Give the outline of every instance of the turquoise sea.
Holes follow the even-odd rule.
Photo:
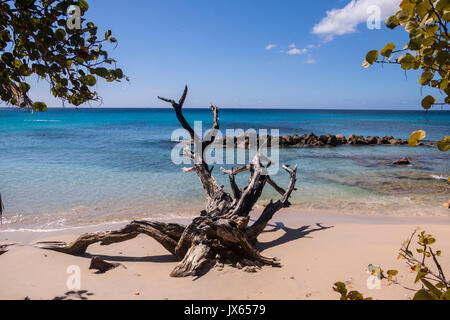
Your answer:
[[[53,109],[40,114],[7,109],[0,110],[0,189],[5,207],[3,230],[31,229],[36,230],[49,230],[141,218],[169,219],[182,216],[194,216],[201,210],[204,202],[201,186],[195,175],[182,173],[181,166],[171,163],[171,133],[180,126],[172,109],[69,109]],[[299,164],[298,190],[293,194],[294,209],[356,215],[408,216],[441,216],[450,214],[441,204],[450,197],[450,187],[446,181],[450,173],[450,153],[439,152],[436,148],[426,147],[411,148],[407,146],[342,146],[334,148],[306,148],[281,150],[280,163]],[[338,110],[222,109],[220,113],[221,129],[279,129],[281,134],[305,133],[326,134],[391,135],[397,138],[408,138],[411,132],[420,129],[427,130],[429,139],[437,139],[450,134],[450,112],[440,111],[429,112],[417,111],[348,111]],[[210,109],[185,109],[185,115],[190,121],[201,120],[205,128],[209,128],[212,123]],[[396,167],[389,164],[405,156],[412,160],[413,166]],[[273,178],[281,185],[286,185],[289,177],[283,171]],[[267,187],[260,205],[278,195]],[[215,169],[216,178],[228,188],[227,178]],[[237,180],[240,185],[245,185],[247,176],[243,175]]]

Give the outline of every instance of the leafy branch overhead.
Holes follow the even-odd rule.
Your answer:
[[[443,92],[446,97],[440,104],[449,104],[450,100],[449,97],[450,89],[448,85],[450,69],[449,68],[449,46],[448,42],[450,38],[447,25],[450,18],[450,0],[403,0],[400,6],[401,10],[386,20],[387,27],[394,29],[401,25],[409,34],[409,42],[401,49],[397,50],[394,43],[387,44],[381,51],[375,50],[369,51],[362,65],[366,68],[375,63],[388,64],[399,64],[403,70],[415,70],[422,69],[423,71],[419,81],[420,85],[435,88]],[[437,104],[437,98],[430,96],[423,98],[422,105],[424,109],[430,109],[432,105]]]
[[[420,142],[426,138],[426,132],[422,130],[418,130],[418,131],[413,132],[408,140],[408,143],[410,147],[414,147],[418,145]],[[449,150],[450,148],[450,136],[446,136],[445,138],[440,140],[436,141],[438,149],[444,152]]]
[[[450,65],[449,41],[450,37],[448,26],[450,18],[450,0],[403,0],[400,5],[400,9],[397,13],[386,20],[386,26],[392,29],[402,26],[409,35],[409,41],[402,48],[397,50],[396,46],[393,42],[384,46],[381,51],[373,50],[368,52],[362,66],[367,68],[376,63],[381,64],[397,64],[404,70],[423,70],[419,81],[419,85],[430,87],[439,91],[443,101],[431,95],[424,97],[421,104],[424,109],[428,110],[434,105],[445,105],[450,103],[450,89],[449,85]],[[441,151],[447,151],[450,147],[450,137],[446,137],[438,142],[438,146]],[[412,136],[411,140],[420,140]]]
[[[103,48],[104,43],[117,43],[110,30],[103,35],[98,35],[98,27],[92,22],[87,22],[83,17],[90,5],[84,0],[2,0],[0,4],[0,99],[11,105],[43,111],[47,108],[45,102],[33,102],[29,95],[30,87],[30,80],[37,77],[48,81],[53,96],[76,106],[86,102],[99,100],[98,94],[93,88],[96,84],[99,77],[109,82],[128,79],[116,65],[116,60],[112,59]],[[67,21],[74,12],[74,5],[80,7],[81,29],[67,27]]]

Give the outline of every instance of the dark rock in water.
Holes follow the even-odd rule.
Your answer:
[[[392,140],[395,138],[391,136],[384,136],[381,141],[382,144],[391,144],[391,140]]]
[[[326,142],[327,144],[328,138],[328,137],[324,135],[322,135],[319,137],[319,141],[325,144]]]
[[[341,134],[337,134],[339,135],[336,135],[336,138],[338,142],[338,144],[347,144],[347,140],[345,136]]]
[[[295,144],[297,144],[302,142],[302,138],[297,134],[294,134],[292,137],[294,145]]]
[[[348,144],[357,145],[367,145],[368,143],[364,138],[363,136],[357,136],[354,134],[353,134],[349,136],[348,140]]]
[[[324,146],[333,146],[333,147],[346,144],[353,145],[403,145],[408,143],[407,140],[397,139],[391,136],[380,137],[376,136],[368,136],[366,139],[363,135],[358,136],[354,134],[350,135],[347,139],[343,134],[333,135],[329,134],[325,135],[317,136],[313,133],[300,135],[296,134],[292,135],[283,135],[278,137],[279,145],[281,147],[298,148],[306,146],[315,146],[319,147]],[[239,137],[226,137],[217,139],[216,145],[228,146],[226,145],[247,149],[251,147],[257,147],[260,143],[258,134],[244,134]],[[272,143],[272,136],[267,136],[267,146],[270,147]],[[432,143],[421,143],[418,145],[432,145]]]
[[[318,147],[322,146],[325,146],[325,143],[319,140],[317,140],[311,145],[316,146],[320,146]]]
[[[395,165],[407,165],[411,164],[408,158],[404,157],[406,158],[403,158],[399,160],[393,162],[392,164]]]
[[[284,135],[280,137],[279,141],[280,145],[288,145],[288,146],[293,144],[293,138],[289,135]]]
[[[356,135],[355,134],[351,134],[348,138],[347,140],[348,144],[354,144],[352,145],[356,144],[357,139],[358,139]]]
[[[121,265],[120,263],[110,263],[105,261],[99,257],[98,256],[94,256],[91,261],[91,263],[89,269],[93,269],[97,270],[102,273],[104,273]]]
[[[327,142],[325,142],[329,145],[333,146],[337,146],[339,143],[338,138],[337,140],[336,136],[332,135],[329,134],[327,137]]]
[[[407,144],[407,141],[402,139],[391,139],[390,142],[391,145],[400,145]]]
[[[304,143],[310,145],[312,145],[316,143],[318,139],[316,135],[312,133],[308,134],[305,138],[305,139]]]
[[[381,139],[377,136],[369,136],[366,138],[366,142],[371,145],[380,144],[381,144]]]

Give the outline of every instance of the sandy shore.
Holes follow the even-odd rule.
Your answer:
[[[0,243],[17,243],[0,257],[0,299],[78,299],[82,298],[93,299],[338,299],[339,297],[331,288],[336,281],[347,282],[348,286],[376,299],[410,299],[414,293],[394,284],[389,285],[384,279],[380,290],[368,290],[366,283],[369,276],[366,271],[369,264],[380,265],[386,270],[391,268],[400,270],[398,281],[412,288],[413,275],[402,261],[397,260],[398,248],[418,225],[437,238],[436,248],[444,251],[441,260],[444,271],[450,272],[450,218],[402,219],[340,217],[336,215],[319,215],[285,210],[275,217],[273,223],[259,239],[258,247],[265,255],[281,258],[282,268],[266,267],[256,273],[251,274],[225,266],[224,270],[213,269],[200,278],[173,279],[168,276],[177,261],[154,240],[142,235],[133,240],[108,246],[91,245],[86,256],[76,257],[38,249],[30,245],[38,240],[54,240],[71,241],[82,233],[108,229],[118,229],[119,225],[77,229],[48,233],[16,232],[0,232]],[[92,255],[97,255],[111,262],[119,262],[125,266],[100,274],[88,269]],[[79,266],[81,273],[81,290],[71,293],[66,284],[69,276],[67,269],[71,265]]]

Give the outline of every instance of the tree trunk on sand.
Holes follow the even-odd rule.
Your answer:
[[[158,222],[134,221],[118,231],[101,232],[83,235],[73,242],[68,244],[61,242],[41,242],[36,245],[42,248],[53,250],[69,254],[80,255],[84,254],[89,245],[96,243],[107,245],[132,239],[141,234],[145,234],[153,238],[157,241],[180,261],[169,276],[175,277],[198,276],[205,272],[205,267],[220,263],[230,264],[242,268],[250,265],[252,271],[265,265],[276,266],[280,265],[279,261],[275,258],[264,257],[253,247],[258,237],[276,212],[290,205],[289,198],[295,188],[297,167],[292,169],[287,166],[282,166],[290,174],[290,182],[286,190],[278,186],[264,170],[271,165],[270,161],[265,167],[262,163],[264,157],[259,150],[253,160],[245,166],[234,170],[226,170],[221,168],[223,174],[228,175],[233,196],[223,190],[223,186],[219,186],[212,175],[212,170],[202,156],[215,140],[219,125],[218,108],[214,106],[210,107],[213,113],[214,123],[209,135],[202,140],[196,134],[183,115],[182,109],[188,90],[186,86],[181,99],[177,102],[173,100],[159,97],[158,98],[171,104],[181,125],[190,135],[196,147],[186,146],[184,154],[194,162],[192,168],[182,168],[185,173],[196,173],[202,184],[207,200],[206,208],[201,213],[200,217],[195,218],[190,225],[186,226]],[[282,195],[280,199],[267,205],[258,220],[248,227],[250,213],[267,183]],[[250,176],[247,186],[241,190],[235,181],[235,176],[243,172],[249,172]]]

